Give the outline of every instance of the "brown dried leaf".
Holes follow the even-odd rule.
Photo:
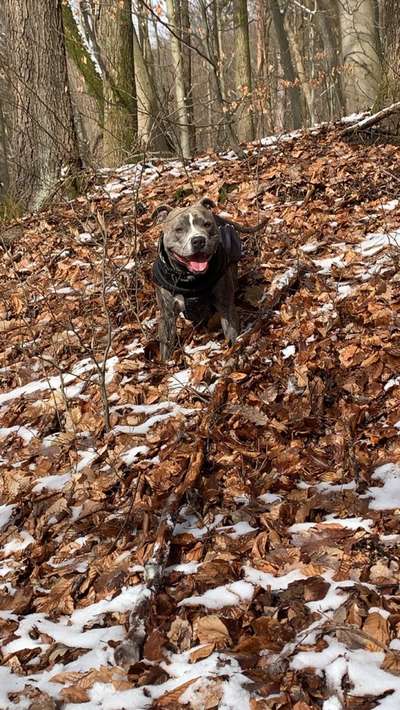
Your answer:
[[[178,651],[186,651],[191,647],[192,639],[192,628],[190,624],[186,619],[183,619],[179,618],[174,619],[167,634],[169,640],[175,647]]]
[[[164,648],[167,642],[164,636],[156,629],[150,633],[146,640],[143,653],[145,658],[151,661],[157,662],[164,658]]]
[[[385,655],[384,659],[380,667],[380,668],[397,676],[400,676],[400,650],[389,650]]]
[[[267,424],[268,420],[268,416],[262,412],[256,407],[251,406],[247,405],[234,405],[228,408],[232,413],[240,415],[244,420],[256,425],[257,426],[263,426]]]
[[[231,642],[229,632],[226,626],[216,614],[211,614],[211,615],[198,618],[194,623],[194,632],[201,643],[211,643],[215,644],[216,648],[222,648]]]
[[[215,648],[215,644],[211,643],[208,643],[197,648],[190,653],[190,659],[193,663],[197,661],[208,657],[214,652]]]
[[[66,702],[71,703],[84,703],[89,701],[89,695],[85,689],[79,687],[73,686],[69,686],[64,688],[60,690],[60,695]]]
[[[170,706],[174,706],[173,704],[177,702],[185,690],[197,680],[197,678],[193,678],[180,686],[169,692],[157,699],[157,708],[161,708]]]
[[[383,647],[389,643],[390,635],[388,621],[378,612],[370,612],[363,626],[363,631],[378,642],[376,644],[371,640],[366,641],[366,648],[371,651],[381,651]]]

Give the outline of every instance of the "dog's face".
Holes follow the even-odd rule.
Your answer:
[[[203,273],[207,271],[208,265],[217,248],[219,241],[218,227],[211,209],[215,204],[206,197],[199,202],[189,207],[172,209],[164,206],[158,207],[154,214],[163,224],[163,242],[170,258],[192,273]]]

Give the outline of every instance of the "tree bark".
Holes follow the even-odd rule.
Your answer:
[[[183,42],[181,46],[183,58],[183,64],[185,88],[185,98],[189,127],[191,155],[196,151],[196,130],[194,118],[193,86],[192,79],[192,73],[191,26],[188,0],[180,0],[180,21],[181,35]]]
[[[138,143],[141,149],[146,153],[148,150],[163,154],[169,152],[169,148],[163,126],[163,111],[158,98],[152,74],[150,73],[148,65],[144,58],[143,51],[138,38],[135,27],[133,27],[133,39],[135,74],[135,80],[137,96],[138,124]]]
[[[294,129],[300,128],[302,124],[301,99],[300,89],[298,85],[298,78],[294,68],[290,50],[288,38],[285,30],[283,16],[279,7],[278,0],[269,0],[270,9],[280,52],[280,58],[285,80],[289,83],[288,94],[289,92],[292,118],[291,122]]]
[[[249,31],[247,4],[247,0],[234,0],[235,63],[235,86],[239,101],[237,125],[238,136],[240,141],[251,141],[254,137],[254,129],[253,118],[250,108],[250,103],[252,88],[252,80],[250,54]]]
[[[175,93],[177,106],[175,127],[178,140],[178,149],[183,158],[187,159],[191,157],[190,133],[189,128],[189,119],[187,110],[185,90],[185,80],[183,60],[183,55],[181,49],[181,43],[179,39],[180,33],[177,18],[177,14],[176,0],[166,0],[168,20],[172,30],[170,34],[170,40],[173,63],[173,69],[175,73]]]
[[[131,10],[131,0],[120,0],[113,2],[106,0],[99,0],[98,18],[96,26],[96,37],[103,75],[104,103],[103,163],[108,166],[117,166],[127,162],[132,159],[132,155],[137,144],[137,112],[134,73],[133,29]]]
[[[374,0],[341,0],[339,4],[343,59],[345,67],[344,80],[346,110],[348,113],[362,110],[371,106],[377,98],[381,75],[377,26]]]
[[[256,18],[256,68],[258,80],[262,80],[265,74],[267,61],[266,57],[267,53],[267,36],[266,23],[267,25],[266,16],[266,6],[264,0],[255,0]]]
[[[383,7],[383,30],[382,35],[384,39],[383,48],[383,69],[381,85],[378,96],[377,107],[381,108],[400,100],[400,8],[398,0],[385,0]],[[389,120],[385,122],[384,128],[400,136],[400,118],[398,113],[396,116],[391,116]]]
[[[293,58],[293,63],[296,68],[296,73],[301,84],[302,92],[306,109],[306,113],[312,125],[314,114],[314,98],[311,83],[309,83],[304,59],[296,33],[287,26],[287,34]]]
[[[338,113],[342,115],[345,111],[345,101],[340,70],[342,63],[342,51],[340,34],[339,17],[339,10],[337,2],[332,2],[332,0],[318,0],[317,23],[327,57],[329,72],[331,76],[330,105],[331,110],[330,115],[326,117],[332,120]]]
[[[5,120],[2,107],[1,96],[0,99],[0,203],[2,202],[8,190],[9,182],[8,170],[7,151],[6,128]]]
[[[224,60],[223,37],[222,14],[221,0],[215,0],[215,12],[216,48],[217,74],[217,79],[219,82],[222,101],[226,102],[226,90],[224,70]]]
[[[12,128],[10,139],[10,159],[9,163],[10,195],[23,209],[36,210],[41,207],[54,188],[55,184],[66,169],[75,169],[78,164],[78,150],[68,83],[61,6],[61,0],[5,0],[7,55],[6,71],[10,89]]]
[[[0,203],[3,201],[8,189],[9,178],[8,175],[8,159],[7,154],[8,150],[7,131],[7,123],[4,108],[7,103],[7,89],[5,80],[4,71],[0,70]],[[4,33],[0,33],[0,67],[5,67],[5,38]],[[4,27],[5,22],[4,11],[4,5],[0,5],[0,26]]]
[[[95,65],[90,54],[85,45],[70,7],[67,3],[62,6],[64,31],[67,54],[67,66],[75,124],[81,158],[86,165],[91,165],[98,160],[97,149],[102,137],[102,130],[104,114],[104,103],[102,79],[100,75],[100,71]]]

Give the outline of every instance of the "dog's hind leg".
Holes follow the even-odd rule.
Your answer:
[[[221,323],[225,338],[230,344],[234,344],[239,334],[240,325],[239,318],[235,304],[235,292],[234,275],[230,268],[220,280],[217,284],[214,290],[215,303],[215,307],[221,318]]]

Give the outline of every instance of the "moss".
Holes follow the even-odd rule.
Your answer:
[[[88,94],[96,98],[98,102],[100,111],[103,111],[104,98],[103,97],[103,85],[102,80],[97,71],[94,63],[88,51],[85,46],[81,37],[71,9],[67,2],[63,6],[63,21],[66,46],[69,55],[74,62],[84,78]]]

